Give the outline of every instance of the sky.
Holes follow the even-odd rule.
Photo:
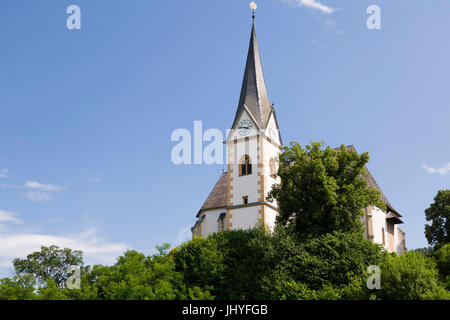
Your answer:
[[[13,258],[26,256],[43,245],[56,245],[84,250],[86,263],[112,264],[127,248],[153,255],[155,246],[167,242],[175,246],[190,238],[195,216],[222,172],[223,165],[175,165],[171,160],[172,132],[181,127],[193,132],[194,121],[201,120],[204,129],[217,128],[224,131],[231,126],[238,103],[251,29],[250,1],[182,0],[163,1],[75,0],[1,0],[0,9],[0,276],[11,275]],[[360,0],[356,1],[310,0],[260,0],[256,13],[256,27],[269,98],[275,105],[283,142],[296,141],[304,145],[316,140],[334,147],[353,144],[359,152],[369,151],[369,169],[395,209],[402,214],[408,250],[428,245],[424,236],[425,211],[439,190],[450,187],[450,68],[449,61],[450,2],[446,0]],[[65,9],[75,4],[81,9],[81,29],[68,30],[66,22],[69,16]],[[381,29],[367,29],[368,7],[374,4],[380,7]]]

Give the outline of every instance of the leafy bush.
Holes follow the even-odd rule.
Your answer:
[[[268,253],[271,260],[275,262],[274,271],[265,275],[266,291],[279,291],[275,287],[278,281],[292,280],[309,285],[309,289],[320,290],[325,286],[342,287],[350,284],[352,277],[364,278],[368,266],[380,263],[383,258],[384,254],[380,246],[372,243],[359,234],[354,233],[344,234],[335,233],[322,236],[318,238],[309,240],[303,243],[297,241],[294,236],[281,232],[274,235],[274,250]]]
[[[450,290],[450,244],[446,244],[439,249],[434,253],[434,257],[436,261],[438,270],[440,275],[441,279],[446,285],[447,290]]]
[[[185,243],[174,253],[174,257],[177,271],[183,274],[187,286],[197,286],[205,290],[209,290],[218,299],[254,299],[260,295],[260,284],[262,275],[270,271],[270,263],[266,261],[266,251],[270,245],[270,237],[261,226],[251,230],[239,230],[216,233],[204,239],[200,238],[195,238],[191,241]]]
[[[387,256],[385,260],[381,263],[381,288],[378,294],[382,299],[395,300],[439,299],[449,299],[449,295],[438,281],[438,273],[435,262],[431,258],[427,258],[417,252],[409,252],[400,256],[393,254]]]

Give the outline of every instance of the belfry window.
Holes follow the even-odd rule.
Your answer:
[[[242,159],[239,166],[239,174],[240,176],[247,175],[251,175],[252,173],[252,165],[250,159],[251,158],[247,155],[245,155]]]

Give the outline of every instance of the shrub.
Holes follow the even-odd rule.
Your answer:
[[[381,263],[381,288],[378,294],[382,299],[397,300],[437,299],[448,299],[448,292],[445,291],[438,281],[438,273],[435,262],[431,258],[427,258],[417,252],[409,252],[400,256],[393,254],[387,256],[385,260]]]

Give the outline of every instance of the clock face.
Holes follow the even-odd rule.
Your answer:
[[[250,131],[252,127],[252,124],[250,120],[242,120],[239,124],[237,130],[238,128],[238,133],[242,136],[243,136],[247,135]]]

